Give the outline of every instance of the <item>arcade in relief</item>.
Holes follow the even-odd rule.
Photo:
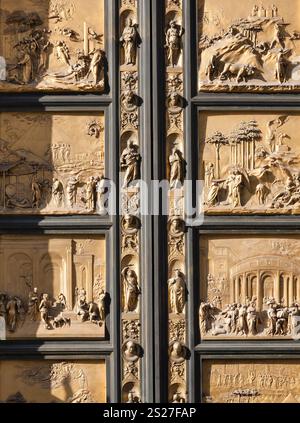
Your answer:
[[[300,47],[299,16],[297,12],[297,4],[295,0],[289,2],[289,6],[284,0],[270,1],[258,4],[252,0],[224,2],[220,0],[199,0],[199,30],[200,34],[199,49],[199,60],[200,64],[199,77],[199,91],[254,91],[259,92],[296,91],[300,91],[300,70],[299,63]]]
[[[296,137],[300,122],[298,115],[268,114],[257,113],[253,115],[247,114],[233,113],[225,116],[217,113],[200,115],[200,125],[206,123],[200,137],[202,156],[202,168],[200,172],[200,179],[205,181],[204,192],[204,208],[206,213],[213,214],[227,213],[240,214],[258,213],[267,214],[298,214],[300,210],[300,168],[299,164],[300,152]]]
[[[108,298],[105,289],[105,248],[103,239],[94,239],[84,240],[78,239],[38,237],[34,239],[27,237],[8,237],[1,238],[2,263],[7,263],[6,274],[1,274],[0,281],[0,319],[5,329],[7,339],[21,339],[75,337],[104,337],[104,324],[107,310]]]
[[[300,326],[300,263],[298,258],[300,249],[300,241],[296,238],[284,239],[280,238],[252,237],[248,238],[238,237],[227,238],[202,238],[201,243],[201,267],[204,271],[201,277],[201,301],[199,311],[199,325],[202,338],[275,338],[299,338]]]
[[[104,49],[104,0],[89,0],[89,9],[87,9],[84,0],[51,0],[36,2],[29,0],[1,0],[0,18],[1,22],[0,43],[0,54],[5,67],[0,84],[0,91],[34,91],[38,90],[49,91],[53,90],[58,91],[68,90],[77,91],[94,91],[102,94],[107,88],[107,61]]]
[[[1,125],[0,134],[0,214],[97,214],[102,215],[106,214],[105,205],[108,182],[104,177],[104,134],[103,115],[95,116],[91,120],[91,115],[60,113],[1,113],[0,118]]]

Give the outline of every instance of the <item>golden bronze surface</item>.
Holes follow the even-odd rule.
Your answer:
[[[300,399],[300,384],[299,375],[300,365],[298,360],[275,360],[203,360],[203,392],[202,401],[208,403],[299,403]]]
[[[0,42],[1,68],[0,91],[17,92],[40,91],[91,91],[102,93],[105,89],[107,74],[107,60],[105,52],[104,15],[104,0],[89,0],[88,4],[83,0],[45,0],[41,1],[27,0],[0,0]]]
[[[5,403],[106,403],[106,366],[104,360],[96,361],[38,361],[19,360],[17,361],[0,361],[0,402]]]
[[[73,238],[58,236],[29,236],[9,235],[0,237],[0,319],[1,339],[70,338],[103,338],[105,334],[106,293],[105,288],[105,241],[103,237],[86,238],[82,237]]]

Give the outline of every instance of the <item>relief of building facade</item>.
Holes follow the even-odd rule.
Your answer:
[[[278,92],[299,91],[300,82],[298,58],[300,51],[299,41],[300,37],[298,19],[297,1],[292,1],[289,8],[284,0],[268,1],[263,3],[247,0],[242,3],[236,1],[224,2],[220,0],[198,0],[199,63],[199,91],[230,92],[234,91],[247,92]]]
[[[297,238],[265,237],[247,237],[238,236],[230,238],[205,238],[200,241],[202,259],[201,264],[203,271],[201,278],[201,302],[199,310],[199,325],[202,338],[253,338],[257,339],[268,338],[298,338],[300,315],[300,287],[299,266],[297,252],[300,244]]]
[[[105,245],[105,238],[97,238],[39,237],[10,235],[1,237],[0,246],[1,273],[0,278],[0,305],[1,339],[70,338],[105,338],[105,318],[107,313],[108,297],[106,292]]]
[[[0,182],[1,186],[0,201],[0,214],[105,214],[105,194],[106,190],[104,144],[104,114],[50,113],[0,113]]]
[[[101,94],[108,88],[107,74],[108,70],[105,50],[104,17],[104,0],[89,0],[89,11],[84,0],[49,0],[41,2],[35,2],[31,0],[1,0],[0,7],[1,30],[0,37],[0,53],[2,60],[0,91],[9,91],[18,92],[42,90],[47,91],[94,91]],[[90,9],[94,13],[89,13]]]
[[[0,361],[0,381],[1,385],[0,396],[0,403],[71,403],[75,404],[86,403],[106,403],[106,366],[104,360],[96,361],[39,361],[20,360],[16,361]]]

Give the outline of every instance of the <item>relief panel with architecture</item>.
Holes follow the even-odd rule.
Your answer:
[[[19,360],[17,361],[0,361],[0,403],[106,403],[106,366],[104,360],[97,361],[26,361]]]
[[[213,91],[217,92],[234,91],[266,92],[299,91],[300,87],[300,68],[299,64],[300,46],[300,6],[297,0],[287,2],[283,0],[269,0],[262,2],[255,2],[255,0],[232,1],[214,0],[198,0],[199,64],[199,91]]]
[[[240,360],[231,361],[217,360],[212,361],[208,360],[203,360],[203,366],[202,401],[206,403],[300,403],[300,381],[299,377],[300,365],[299,360]]]
[[[201,237],[200,244],[201,257],[200,261],[201,277],[199,320],[200,331],[202,339],[234,338],[247,339],[298,339],[300,326],[300,263],[299,259],[300,247],[299,237],[259,236],[254,237],[232,236],[230,237]]]
[[[44,236],[10,236],[0,237],[0,339],[69,338],[103,338],[105,334],[105,317],[107,313],[108,299],[105,281],[105,237],[85,238],[52,237]]]
[[[106,214],[105,203],[106,181],[104,177],[104,117],[103,113],[0,113],[0,214]]]
[[[200,179],[205,181],[204,194],[204,208],[206,213],[211,214],[231,213],[236,214],[300,214],[300,150],[297,137],[300,127],[300,118],[298,114],[286,113],[249,113],[231,112],[225,115],[221,113],[200,113],[199,121],[200,129]]]
[[[85,0],[0,0],[0,50],[1,68],[0,91],[31,91],[40,90],[47,91],[51,90],[58,91],[68,90],[79,91],[94,91],[102,94],[107,88],[107,61],[104,44],[104,0],[88,0],[88,9]]]

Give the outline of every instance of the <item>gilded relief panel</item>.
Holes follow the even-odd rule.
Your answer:
[[[71,338],[103,338],[105,334],[105,317],[107,309],[107,295],[105,289],[106,260],[105,255],[105,241],[104,237],[85,238],[81,237],[71,238],[67,237],[29,236],[12,235],[0,237],[0,339]]]
[[[104,0],[89,0],[87,9],[85,0],[0,0],[0,52],[1,66],[0,91],[34,91],[39,90],[48,91],[52,90],[59,91],[67,90],[78,91],[94,91],[100,93],[106,89],[107,81],[107,61],[105,53],[104,26]]]
[[[0,403],[106,403],[106,366],[104,360],[96,361],[33,361],[0,361]]]
[[[266,113],[256,112],[252,113],[230,112],[225,115],[221,113],[201,113],[199,118],[200,132],[200,179],[205,181],[204,192],[204,209],[207,214],[220,214],[224,213],[239,214],[300,214],[300,174],[299,155],[300,151],[297,136],[300,126],[300,118],[298,114],[288,113]]]
[[[204,360],[203,365],[203,402],[208,403],[300,403],[300,384],[299,375],[300,367],[299,360],[238,360],[231,361],[217,360]]]
[[[106,214],[103,196],[105,191],[104,164],[104,113],[0,113],[0,214]]]
[[[300,303],[300,267],[299,254],[300,242],[299,237],[291,236],[284,237],[276,236],[270,237],[264,236],[246,237],[242,236],[218,237],[207,237],[203,236],[200,242],[201,259],[200,263],[201,273],[200,282],[201,286],[200,293],[201,297],[199,313],[199,325],[202,339],[299,339]]]
[[[300,29],[299,25],[300,7],[298,0],[287,1],[283,0],[267,0],[263,2],[256,2],[252,0],[245,0],[241,2],[237,0],[228,1],[218,0],[198,0],[198,24],[199,42],[198,46],[199,58],[199,90],[221,92],[233,91],[246,92],[278,92],[299,91],[300,87],[299,59],[300,51]]]

